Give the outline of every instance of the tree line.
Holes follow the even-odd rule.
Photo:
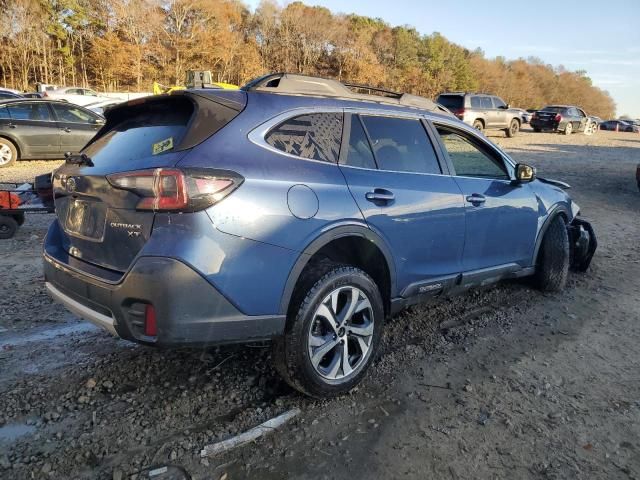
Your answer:
[[[240,0],[0,0],[0,82],[6,87],[31,90],[36,82],[92,87],[104,91],[150,91],[154,80],[166,85],[182,84],[187,70],[211,70],[218,81],[239,84],[264,73],[282,71],[325,76],[432,97],[444,91],[480,91],[499,95],[514,106],[536,109],[551,103],[575,104],[602,118],[612,118],[615,113],[615,104],[608,93],[594,86],[584,70],[575,72],[548,65],[535,58],[508,60],[504,58],[487,59],[481,50],[469,50],[449,41],[439,33],[423,35],[410,26],[392,26],[381,19],[348,14],[336,14],[327,9],[295,2],[282,7],[272,0],[264,0],[253,13]]]

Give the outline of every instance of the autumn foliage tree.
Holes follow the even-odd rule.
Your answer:
[[[503,58],[487,59],[481,50],[471,51],[449,41],[439,33],[424,35],[409,26],[391,26],[382,19],[333,13],[324,7],[310,6],[297,1],[282,7],[273,0],[264,0],[253,13],[240,0],[0,0],[0,83],[7,88],[32,89],[36,82],[89,86],[102,90],[149,91],[154,80],[164,84],[180,84],[189,69],[211,69],[217,81],[241,84],[254,77],[268,72],[283,71],[325,76],[432,97],[444,91],[473,90],[498,94],[514,106],[537,108],[550,103],[577,104],[593,114],[608,118],[615,114],[615,105],[608,93],[594,86],[584,71],[575,72],[545,64],[537,58],[507,60]]]

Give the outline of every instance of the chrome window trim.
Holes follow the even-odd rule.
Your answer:
[[[249,141],[258,146],[274,153],[298,160],[310,161],[328,165],[339,165],[339,159],[335,162],[330,162],[303,157],[288,153],[278,149],[269,144],[265,139],[266,135],[274,128],[280,124],[297,116],[310,114],[327,113],[340,113],[344,114],[348,113],[360,115],[381,116],[396,118],[413,119],[418,121],[423,120],[435,120],[439,122],[446,118],[445,116],[436,115],[432,116],[427,113],[421,112],[412,112],[396,111],[377,108],[365,107],[327,107],[318,106],[314,107],[300,107],[288,110],[277,115],[267,120],[250,131],[247,135]],[[345,165],[340,165],[341,167],[358,168],[363,170],[410,174],[429,175],[452,176],[445,173],[436,174],[388,170],[380,169],[371,169],[359,167],[352,167]]]

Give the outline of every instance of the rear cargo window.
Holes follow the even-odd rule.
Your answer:
[[[194,111],[194,107],[188,100],[143,104],[131,107],[126,110],[127,115],[119,115],[110,129],[86,148],[84,153],[93,158],[98,155],[118,159],[123,162],[127,160],[159,155],[173,150],[178,147],[186,132],[190,120]]]
[[[464,97],[460,95],[440,95],[437,100],[437,103],[441,104],[450,110],[455,110],[463,108],[463,103]]]
[[[548,106],[539,111],[549,112],[556,113],[562,113],[565,109],[565,107],[560,107]]]
[[[342,113],[319,113],[298,116],[284,122],[269,132],[265,137],[265,141],[273,147],[286,153],[309,159],[331,162],[337,162],[339,154],[342,132]]]

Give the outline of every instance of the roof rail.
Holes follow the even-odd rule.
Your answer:
[[[443,113],[447,113],[439,105],[427,98],[405,93],[400,93],[380,88],[350,83],[342,83],[336,80],[297,74],[283,73],[275,73],[256,78],[243,86],[241,90],[299,95],[311,95],[342,98],[352,100],[367,101],[411,107]],[[371,94],[374,92],[382,95]],[[358,93],[364,91],[369,93]]]

